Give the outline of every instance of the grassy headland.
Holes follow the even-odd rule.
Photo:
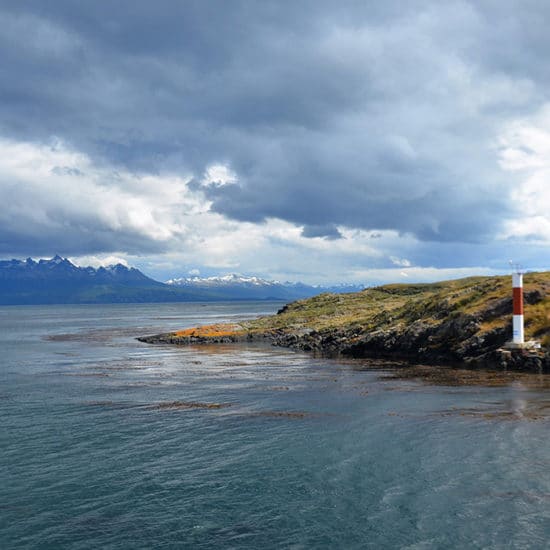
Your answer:
[[[465,364],[483,366],[498,366],[531,370],[537,368],[550,369],[550,272],[526,274],[524,278],[525,327],[526,339],[536,339],[543,345],[539,352],[518,352],[503,354],[497,351],[511,336],[512,293],[510,276],[476,277],[426,284],[393,284],[370,288],[352,294],[324,294],[287,304],[278,314],[239,324],[208,326],[141,339],[150,342],[166,342],[180,344],[268,339],[276,345],[306,350],[360,357],[395,357],[417,362]]]

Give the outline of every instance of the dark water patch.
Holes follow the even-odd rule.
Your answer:
[[[220,343],[210,344],[206,343],[199,345],[191,345],[178,347],[181,350],[189,350],[198,356],[221,356],[226,355],[239,356],[243,358],[243,353],[252,352],[257,353],[261,352],[268,357],[280,357],[281,350],[272,346],[268,343],[256,342],[237,342],[233,343]],[[285,349],[284,351],[291,357],[292,352]],[[168,345],[168,347],[173,348],[179,346]]]
[[[313,418],[321,416],[320,414],[306,411],[256,411],[251,413],[241,414],[241,413],[237,416],[242,416],[248,418],[265,418],[286,419],[284,418],[293,419],[300,419]]]
[[[98,369],[112,371],[140,370],[154,368],[159,368],[164,366],[161,361],[151,360],[145,360],[141,358],[137,358],[130,357],[130,358],[116,360],[118,359],[94,362],[84,368],[91,369]]]
[[[76,342],[87,343],[104,344],[110,342],[113,337],[112,331],[86,331],[88,332],[74,333],[67,333],[51,335],[47,335],[42,339],[52,342]]]
[[[409,363],[402,361],[379,359],[351,359],[349,358],[345,360],[338,358],[338,364],[349,366],[353,371],[371,371],[390,370],[401,369],[410,367]]]
[[[141,389],[146,390],[150,389],[153,390],[164,388],[173,389],[181,387],[185,388],[186,386],[176,381],[152,379],[147,381],[141,381],[118,383],[109,385],[108,388],[109,392],[122,393],[130,390],[132,391]]]
[[[446,417],[451,417],[455,416],[475,418],[490,420],[505,420],[528,421],[538,421],[550,419],[550,411],[545,407],[533,407],[535,408],[490,410],[481,408],[454,408],[434,413],[435,416]]]
[[[172,321],[174,320],[179,321],[182,319],[181,316],[155,316],[151,318],[154,320],[168,320]]]
[[[99,328],[82,330],[80,331],[46,335],[42,337],[43,340],[51,342],[77,342],[91,344],[99,344],[103,345],[112,344],[112,341],[117,338],[134,338],[136,335],[136,327],[110,327],[106,328]]]
[[[233,369],[241,367],[266,367],[270,365],[268,363],[264,363],[244,362],[242,360],[238,362],[232,361],[226,361],[218,363],[218,366],[222,368],[229,368]]]
[[[82,403],[85,406],[89,407],[110,409],[114,410],[137,409],[141,409],[145,406],[141,404],[123,402],[109,401],[87,401]]]
[[[522,500],[536,502],[546,502],[550,500],[550,492],[522,491],[507,491],[501,492],[490,493],[490,497],[494,498],[505,499],[514,500],[512,501]]]
[[[541,421],[550,419],[550,416],[528,411],[524,413],[520,413],[512,411],[477,411],[465,409],[466,410],[459,410],[439,411],[429,415],[423,414],[408,413],[392,411],[387,413],[388,417],[407,419],[414,419],[418,421],[426,421],[435,418],[468,418],[478,420],[503,421]]]
[[[408,384],[404,383],[397,385],[390,385],[388,382],[395,379],[391,377],[380,377],[380,379],[384,384],[381,389],[381,391],[388,392],[400,392],[407,393],[416,392],[423,393],[427,390],[419,382],[415,384]]]
[[[0,511],[8,512],[12,512],[18,514],[27,514],[32,511],[32,507],[27,505],[22,505],[6,503],[0,503]]]
[[[73,377],[90,377],[107,378],[111,376],[111,374],[103,372],[71,372],[55,371],[50,374],[54,374],[62,376]]]
[[[260,527],[247,524],[238,524],[227,527],[223,527],[204,525],[198,525],[194,526],[192,534],[198,544],[200,540],[208,539],[214,547],[223,548],[238,548],[239,544],[243,544],[248,539],[258,536],[261,532]]]
[[[146,409],[151,410],[178,410],[201,409],[219,409],[226,408],[232,406],[232,403],[213,403],[197,402],[175,401],[170,402],[163,402],[157,403],[150,405],[145,406]]]
[[[141,365],[135,365],[127,364],[129,365],[120,366],[112,365],[114,366],[105,365],[101,366],[102,370],[105,370],[113,372],[139,371],[140,371],[148,367]],[[98,365],[92,365],[90,366],[86,366],[85,369],[90,370],[96,370],[98,367]]]
[[[78,341],[82,338],[82,334],[68,333],[66,334],[47,335],[43,337],[43,340],[54,342]]]
[[[535,375],[509,372],[461,369],[457,368],[426,365],[410,365],[393,371],[380,377],[381,380],[417,380],[428,384],[444,386],[471,386],[504,387],[519,381],[524,381],[534,383],[538,386],[542,383],[546,387],[550,387],[550,377],[547,379],[540,379]]]
[[[82,404],[89,407],[104,408],[114,410],[119,410],[134,409],[152,411],[188,410],[199,409],[213,410],[224,409],[233,406],[233,403],[198,402],[194,401],[172,401],[149,403],[138,403],[119,401],[108,400],[104,401],[99,400],[97,401],[87,401]]]

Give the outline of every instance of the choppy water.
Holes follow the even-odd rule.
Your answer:
[[[162,305],[86,306],[0,308],[1,431],[0,548],[413,548],[546,548],[550,537],[550,423],[544,414],[531,421],[522,411],[547,408],[550,393],[518,383],[501,388],[429,386],[421,382],[380,379],[382,372],[368,369],[368,364],[321,359],[285,350],[255,346],[195,348],[156,347],[136,342],[133,337],[218,320],[236,319],[274,311],[279,304],[167,304]]]

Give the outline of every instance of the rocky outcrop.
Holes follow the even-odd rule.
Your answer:
[[[429,285],[389,285],[354,294],[339,296],[328,294],[286,305],[276,315],[237,325],[209,326],[139,339],[151,343],[193,344],[237,342],[255,340],[267,340],[275,345],[311,352],[359,358],[386,358],[426,364],[446,364],[479,368],[493,368],[523,371],[550,372],[550,352],[549,348],[508,350],[502,348],[510,337],[512,304],[508,281],[503,278],[477,278]],[[550,338],[550,304],[547,291],[550,287],[550,273],[537,275],[525,293],[527,332],[547,343]]]
[[[465,316],[444,323],[438,327],[419,321],[405,327],[362,333],[356,330],[332,331],[311,331],[306,334],[298,334],[291,332],[283,332],[271,335],[271,340],[274,345],[305,351],[310,351],[332,355],[341,355],[356,358],[380,358],[399,359],[415,363],[436,364],[446,364],[479,368],[493,368],[528,371],[539,371],[550,372],[550,352],[543,350],[507,350],[502,348],[509,338],[511,327],[499,328],[480,334],[478,324],[475,319]]]

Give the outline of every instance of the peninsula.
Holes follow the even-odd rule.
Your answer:
[[[143,342],[185,345],[267,340],[274,345],[327,354],[363,358],[390,358],[417,363],[550,372],[550,271],[525,274],[525,336],[541,343],[540,349],[507,350],[502,348],[512,336],[512,292],[510,276],[476,277],[425,284],[393,284],[370,288],[355,293],[341,294],[327,293],[288,304],[276,314],[237,324],[210,325],[139,338]]]

